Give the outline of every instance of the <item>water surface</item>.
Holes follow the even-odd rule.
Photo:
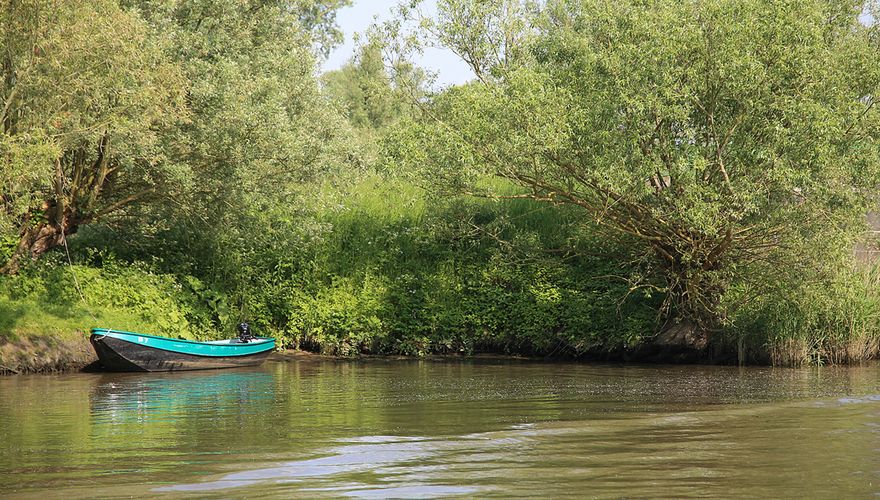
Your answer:
[[[789,369],[681,366],[624,366],[506,361],[298,361],[265,363],[261,368],[162,374],[82,374],[0,377],[0,496],[85,498],[135,496],[420,498],[460,496],[703,497],[866,497],[880,492],[880,366]]]

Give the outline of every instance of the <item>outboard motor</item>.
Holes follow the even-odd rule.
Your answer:
[[[255,338],[252,334],[248,322],[242,322],[237,327],[239,334],[239,338],[240,342],[245,343],[249,342]]]

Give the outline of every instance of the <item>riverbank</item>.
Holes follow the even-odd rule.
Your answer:
[[[0,375],[31,374],[44,374],[68,372],[77,372],[87,370],[98,361],[86,335],[66,339],[47,337],[26,338],[13,340],[0,338]],[[461,355],[432,355],[415,358],[411,356],[393,355],[365,355],[354,357],[344,357],[291,349],[273,352],[268,360],[283,361],[299,361],[344,360],[361,359],[397,361],[407,359],[417,359],[431,361],[444,361],[452,358],[461,359],[465,357]],[[518,360],[538,359],[529,357],[495,354],[478,354],[467,358],[479,359]]]
[[[96,356],[85,335],[62,338],[47,336],[10,339],[0,337],[0,374],[50,373],[80,371],[97,360]]]
[[[547,356],[513,354],[496,352],[462,353],[429,353],[418,356],[395,354],[377,354],[361,353],[354,355],[344,356],[314,352],[298,349],[285,349],[274,352],[269,359],[279,361],[326,360],[362,360],[379,361],[420,360],[437,362],[466,359],[495,360],[549,360],[570,361],[575,360],[595,362],[683,364],[734,364],[736,360],[713,356],[707,351],[696,351],[650,344],[631,350],[586,354],[576,357],[563,353]],[[49,335],[24,337],[11,339],[0,337],[0,375],[30,374],[89,371],[98,361],[86,333],[78,332],[62,337]]]
[[[474,352],[428,352],[416,356],[396,353],[381,354],[360,352],[343,355],[299,349],[285,349],[274,352],[269,359],[279,361],[324,360],[409,360],[414,359],[439,362],[451,360],[472,359],[533,360],[574,361],[608,363],[663,364],[742,365],[795,367],[813,364],[856,365],[878,358],[876,343],[831,343],[820,346],[821,352],[815,352],[817,347],[791,341],[787,345],[775,346],[775,352],[736,352],[731,346],[711,345],[701,349],[694,349],[679,345],[671,345],[658,338],[631,348],[608,351],[588,351],[576,355],[563,351],[548,355],[515,353],[490,350]],[[13,338],[0,337],[0,375],[87,371],[96,366],[97,358],[88,340],[88,334],[78,331],[63,336],[47,335],[35,335]],[[817,358],[825,362],[816,362]]]
[[[51,336],[36,336],[13,339],[0,338],[0,375],[27,374],[45,374],[65,372],[75,372],[87,370],[98,361],[94,351],[89,342],[87,334],[79,333],[62,338]],[[339,356],[312,352],[296,349],[284,349],[273,353],[269,359],[279,361],[330,360],[351,360],[358,359],[374,361],[381,360],[394,361],[412,359],[439,362],[455,359],[533,360],[548,359],[569,359],[564,356],[547,357],[514,355],[498,353],[456,354],[429,354],[420,356],[365,354],[354,356]],[[651,357],[635,353],[628,355],[621,354],[614,356],[586,357],[590,360],[632,362],[647,361],[676,363],[701,361],[696,357],[684,358],[680,354],[663,356],[653,351]]]
[[[107,228],[85,228],[71,239],[71,266],[65,253],[55,251],[12,276],[0,276],[0,338],[69,338],[96,326],[191,339],[212,339],[231,335],[239,321],[247,320],[256,332],[277,337],[278,345],[341,357],[370,355],[451,356],[497,353],[552,359],[622,362],[741,364],[792,366],[811,364],[856,364],[879,356],[880,340],[880,266],[823,272],[828,279],[782,282],[759,293],[745,285],[732,288],[726,296],[730,313],[702,350],[677,349],[676,344],[703,345],[703,339],[681,323],[666,324],[663,314],[663,285],[657,281],[632,290],[630,280],[638,271],[624,264],[636,258],[624,244],[581,225],[577,214],[563,207],[553,209],[518,199],[495,203],[467,200],[455,205],[432,205],[412,185],[369,175],[355,187],[328,189],[323,193],[343,210],[308,209],[314,233],[295,233],[301,225],[282,225],[267,234],[256,226],[243,237],[217,247],[193,249],[171,233],[153,243],[140,241],[138,234],[120,234]],[[36,363],[29,347],[13,355],[14,370],[39,371],[56,363]],[[74,370],[82,359],[61,362]],[[474,220],[493,232],[471,227]],[[746,269],[741,275],[755,275],[760,269]]]
[[[45,374],[65,372],[75,372],[88,370],[99,361],[85,333],[64,339],[48,336],[20,338],[12,340],[0,337],[0,375],[29,374]],[[273,353],[270,359],[292,361],[334,359],[339,357],[325,355],[298,350],[284,350]]]

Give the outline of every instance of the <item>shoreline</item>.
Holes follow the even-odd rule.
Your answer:
[[[97,365],[98,358],[88,340],[88,335],[82,334],[65,338],[50,336],[32,336],[13,339],[0,338],[0,375],[50,374],[69,373],[101,370]],[[577,358],[534,356],[496,353],[456,354],[430,354],[422,356],[411,356],[395,354],[361,354],[354,356],[338,356],[293,349],[285,349],[273,352],[268,359],[276,361],[292,361],[296,360],[325,361],[331,360],[388,362],[415,360],[434,362],[458,360],[511,361],[592,361],[631,362],[646,361],[637,357],[604,356],[600,357],[588,356]],[[647,361],[675,363],[682,364],[682,359],[673,357],[662,359],[651,359]]]
[[[339,356],[294,349],[286,349],[273,352],[268,359],[274,361],[367,361],[373,362],[422,361],[436,362],[473,360],[508,362],[514,361],[529,362],[586,362],[634,364],[700,365],[724,366],[737,365],[736,359],[711,354],[709,349],[701,351],[664,348],[653,344],[645,344],[634,350],[603,353],[586,353],[578,357],[564,356],[542,356],[485,352],[471,354],[437,353],[420,356],[411,356],[396,354],[375,354],[363,353],[353,356]],[[100,371],[96,354],[89,342],[87,333],[67,337],[43,336],[31,336],[14,339],[0,338],[0,375],[49,374]],[[750,366],[771,366],[771,363],[746,363]],[[861,363],[832,363],[842,365]]]
[[[24,337],[12,340],[0,337],[0,375],[31,374],[47,374],[80,371],[98,360],[88,340],[86,335],[62,338],[50,336],[42,336]]]
[[[52,337],[30,337],[13,340],[0,339],[0,375],[23,375],[68,373],[101,371],[97,364],[97,357],[86,336],[67,339],[59,339]],[[552,358],[485,353],[471,355],[447,354],[434,354],[423,356],[364,354],[353,356],[336,356],[295,349],[276,350],[269,356],[268,361],[400,361],[415,360],[437,362],[452,360],[538,361],[547,360]]]

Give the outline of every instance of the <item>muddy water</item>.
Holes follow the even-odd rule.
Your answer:
[[[880,494],[880,366],[798,369],[630,366],[494,361],[471,362],[391,361],[306,361],[270,362],[258,369],[164,374],[92,374],[0,377],[0,497],[46,498],[145,497],[354,497],[358,498],[479,496],[680,497],[865,497]]]

